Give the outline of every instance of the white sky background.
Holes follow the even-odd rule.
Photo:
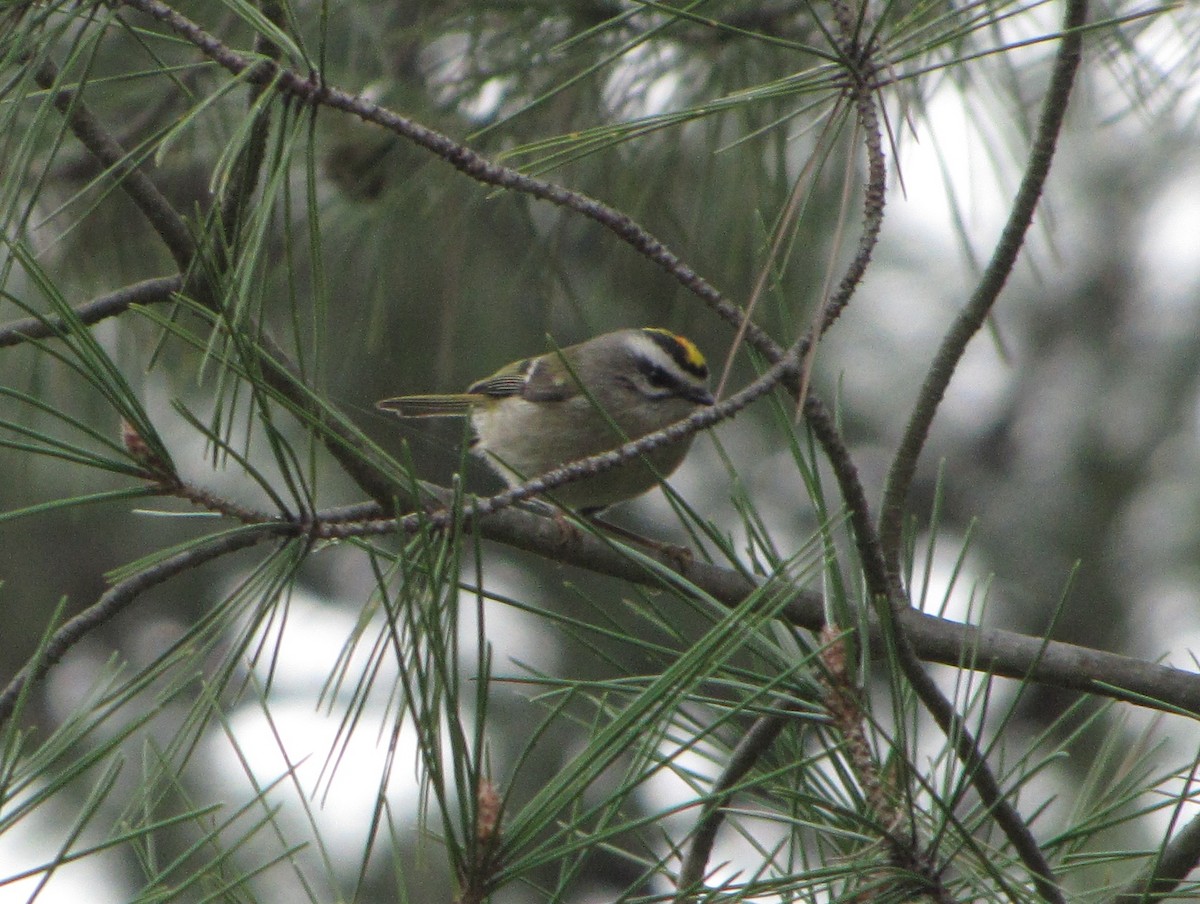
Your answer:
[[[953,90],[945,87],[929,99],[930,137],[903,143],[904,197],[893,179],[882,250],[855,305],[868,310],[855,321],[855,309],[830,337],[828,354],[839,359],[857,344],[892,363],[908,359],[921,368],[929,356],[911,353],[913,348],[931,349],[941,335],[948,313],[973,283],[946,205],[930,200],[944,198],[947,179],[962,203],[976,253],[986,253],[1005,213],[1011,185],[996,189],[994,160],[982,157],[972,117]],[[352,609],[335,601],[299,594],[292,602],[292,614],[279,651],[272,718],[278,741],[260,711],[248,706],[232,714],[230,725],[259,782],[276,780],[285,768],[277,743],[282,742],[302,788],[313,790],[341,716],[316,712],[316,696],[353,624]],[[1141,322],[1168,330],[1174,316],[1200,301],[1200,151],[1196,152],[1146,213],[1141,234],[1140,301],[1154,314]],[[319,832],[336,861],[355,863],[376,794],[385,741],[369,730],[357,733],[324,801],[316,810]],[[1192,651],[1200,651],[1200,592],[1194,573],[1163,573],[1133,603],[1158,617],[1144,619],[1132,652],[1195,668]],[[986,338],[976,341],[952,385],[936,429],[944,436],[977,431],[1003,400],[1012,370]],[[1160,493],[1148,495],[1131,515],[1130,536],[1161,535],[1162,524],[1195,522],[1198,503],[1193,468],[1200,459],[1200,400],[1189,443],[1166,465]],[[518,659],[551,673],[569,672],[570,663],[560,661],[553,634],[531,617],[492,603],[487,610],[488,639],[496,646],[497,673],[512,673],[511,663]],[[948,580],[961,538],[941,538],[931,572],[931,601],[948,600],[947,616],[962,619],[979,600],[971,590],[986,580],[989,565],[972,557],[953,589]],[[120,893],[106,880],[103,860],[90,860],[61,870],[38,900],[46,904],[119,901]],[[56,836],[46,816],[0,838],[0,864],[31,864],[53,857]],[[844,393],[855,405],[894,404],[879,382],[894,370],[859,368],[847,372]],[[215,784],[246,790],[246,776],[224,738],[214,738],[207,751]],[[1047,201],[1065,218],[1087,179],[1059,159]],[[673,482],[682,489],[702,484],[714,463],[712,450],[703,440]],[[489,587],[521,597],[530,590],[523,575],[489,555]],[[1137,141],[1154,141],[1154,134],[1138,134],[1145,121],[1135,118],[1101,128],[1101,136],[1119,136],[1122,153],[1137,154]],[[712,861],[729,863],[725,875],[758,865],[755,853],[736,841],[719,846]],[[390,787],[389,799],[398,813],[416,810],[415,783],[410,774]],[[646,791],[656,806],[669,806],[689,792],[665,775]],[[0,887],[0,904],[26,902],[36,879]],[[1198,741],[1173,722],[1172,750],[1185,758]],[[304,834],[303,814],[284,796],[285,821]],[[411,733],[404,731],[398,763],[415,762]],[[657,84],[646,95],[653,104],[669,100],[671,85]],[[657,495],[637,504],[653,515],[668,511]],[[1045,262],[1053,255],[1036,235],[1030,250]],[[676,819],[669,828],[673,835],[690,827],[688,819]],[[1059,251],[1069,257],[1079,246],[1064,240]],[[1013,283],[1030,286],[1027,268]],[[763,460],[763,481],[769,481],[769,459]],[[1153,820],[1165,829],[1168,812]],[[1168,38],[1156,45],[1170,51]]]

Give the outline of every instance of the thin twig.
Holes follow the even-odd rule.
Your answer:
[[[890,571],[899,576],[904,503],[916,472],[917,463],[950,381],[971,339],[986,321],[1015,264],[1048,176],[1081,55],[1082,32],[1088,13],[1088,0],[1067,0],[1061,40],[1026,169],[1006,223],[989,262],[970,300],[956,317],[934,357],[889,471],[880,510],[878,532]]]
[[[121,288],[83,303],[74,308],[75,316],[85,325],[92,325],[110,317],[118,316],[134,305],[146,305],[166,302],[181,289],[183,281],[179,275],[144,280]],[[30,317],[0,325],[0,347],[14,346],[30,339],[41,339],[59,335],[67,330],[66,324],[58,317],[48,316],[44,318]]]
[[[911,896],[929,899],[937,904],[954,904],[929,853],[921,850],[915,824],[899,805],[902,796],[895,786],[894,780],[883,775],[868,739],[862,690],[850,673],[845,632],[828,625],[821,633],[820,658],[824,668],[820,678],[823,701],[833,727],[842,737],[846,762],[863,792],[864,798],[878,833],[886,846],[895,880],[911,888]]]
[[[851,95],[863,133],[867,159],[867,177],[863,200],[864,218],[857,249],[838,287],[823,306],[822,320],[819,332],[823,335],[844,311],[866,271],[881,232],[886,196],[886,163],[874,91],[874,84],[877,67],[872,57],[875,48],[860,48],[854,35],[854,21],[847,5],[840,2],[833,5],[835,16],[843,30],[843,62],[852,80]]]
[[[863,791],[867,805],[876,815],[881,825],[888,828],[901,823],[905,816],[896,809],[896,795],[882,776],[869,742],[865,726],[866,720],[862,702],[863,692],[850,673],[845,632],[827,624],[820,633],[821,647],[819,655],[823,668],[818,678],[822,691],[822,701],[833,725],[842,736],[846,749],[848,763]]]
[[[223,498],[207,490],[179,480],[163,483],[163,494],[175,496],[209,512],[233,519],[245,524],[293,523],[298,526],[305,523],[299,519],[289,518],[285,514],[275,515],[266,513]]]
[[[770,748],[789,720],[785,714],[761,715],[733,750],[728,762],[715,782],[692,836],[680,868],[675,901],[680,904],[697,895],[720,827],[724,819],[724,809],[731,796],[730,790],[738,783]]]

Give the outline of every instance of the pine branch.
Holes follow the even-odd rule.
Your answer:
[[[919,659],[1122,701],[1175,714],[1200,718],[1200,674],[1109,652],[1001,629],[976,627],[904,607],[895,613],[893,623],[900,626]],[[641,585],[662,587],[663,577],[604,539],[585,534],[567,537],[555,519],[518,507],[510,507],[463,525],[466,531],[477,531],[481,537],[558,562]],[[648,549],[643,554],[656,562],[656,567],[673,570],[708,596],[734,608],[761,588],[740,571],[696,559],[682,561],[668,551]],[[362,503],[320,514],[315,520],[299,523],[304,533],[328,539],[389,534],[398,531],[398,522],[378,503]],[[780,588],[793,596],[780,615],[796,626],[817,632],[826,626],[823,597],[811,590]],[[422,482],[417,492],[433,505],[448,508],[456,504],[453,490]],[[869,641],[873,649],[882,649],[888,640],[874,617],[868,617]],[[429,523],[415,518],[404,522],[409,530],[421,529]]]
[[[919,659],[1103,697],[1200,719],[1200,674],[1119,654],[1002,629],[977,627],[906,608],[896,611],[893,622],[901,628]],[[662,578],[606,541],[586,534],[566,538],[555,519],[511,506],[464,525],[465,531],[477,530],[481,537],[558,562],[643,585],[661,586]],[[695,559],[683,562],[666,551],[647,550],[645,554],[723,604],[735,608],[759,588],[740,571]],[[792,588],[793,597],[782,614],[791,624],[817,632],[826,626],[824,603],[819,593]],[[364,503],[353,510],[369,523],[357,526],[351,518],[342,519],[341,536],[378,534],[394,532],[396,521],[377,517],[384,511]],[[421,483],[418,493],[444,509],[454,505],[454,493],[449,489]],[[870,618],[869,639],[874,649],[881,649],[886,640],[877,620]],[[414,518],[403,521],[410,532],[429,522]]]
[[[1200,863],[1200,816],[1195,816],[1171,839],[1146,873],[1136,878],[1112,898],[1112,904],[1153,904],[1170,896]]]
[[[146,305],[166,302],[181,289],[183,281],[179,275],[148,279],[123,287],[74,307],[75,314],[84,325],[92,325],[110,317],[118,316],[134,305]],[[30,339],[42,339],[59,335],[67,328],[59,317],[30,317],[0,325],[0,347],[14,346]]]
[[[66,118],[72,132],[84,147],[119,180],[119,184],[155,229],[171,253],[182,274],[188,274],[178,291],[195,297],[202,304],[220,315],[220,296],[200,274],[204,268],[196,266],[198,250],[184,221],[145,173],[131,164],[124,150],[86,106],[75,91],[63,89],[54,93],[54,105]],[[255,335],[264,353],[261,360],[262,376],[268,385],[300,409],[323,423],[320,438],[330,453],[366,494],[383,505],[401,499],[408,508],[416,507],[418,500],[408,498],[407,487],[397,485],[370,462],[370,453],[358,436],[335,419],[326,418],[305,385],[299,369],[273,338],[262,329],[254,328],[249,331]],[[47,60],[34,75],[37,83],[48,90],[53,89],[58,77],[57,69]],[[252,156],[241,159],[246,180],[251,178],[255,161]]]
[[[926,672],[907,635],[898,613],[911,610],[902,587],[887,566],[881,542],[874,529],[864,491],[856,470],[833,422],[817,399],[810,395],[805,404],[806,418],[831,463],[843,497],[846,502],[870,597],[877,602],[876,610],[889,649],[893,650],[906,679],[950,743],[966,771],[967,777],[1031,875],[1040,896],[1051,904],[1066,904],[1054,873],[1026,823],[1003,792],[974,737],[953,705]]]

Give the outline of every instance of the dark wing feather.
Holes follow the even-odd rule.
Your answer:
[[[468,390],[468,394],[476,394],[496,398],[506,397],[521,394],[526,382],[524,376],[511,375],[494,375],[471,385]]]
[[[474,384],[468,388],[468,393],[497,398],[518,395],[527,401],[561,401],[576,395],[578,390],[561,362],[551,361],[545,357],[527,359],[517,362]]]
[[[534,359],[528,371],[522,397],[528,401],[541,402],[552,402],[563,401],[579,395],[579,388],[575,379],[557,355],[553,354]]]
[[[527,378],[527,374],[532,362],[528,358],[510,364],[489,376],[478,381],[468,387],[467,392],[473,394],[478,394],[494,398],[505,397],[522,394]]]

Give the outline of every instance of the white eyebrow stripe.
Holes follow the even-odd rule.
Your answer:
[[[646,360],[663,367],[669,373],[675,374],[680,370],[679,366],[674,360],[664,349],[651,339],[641,334],[635,334],[632,338],[631,345],[635,354]]]

